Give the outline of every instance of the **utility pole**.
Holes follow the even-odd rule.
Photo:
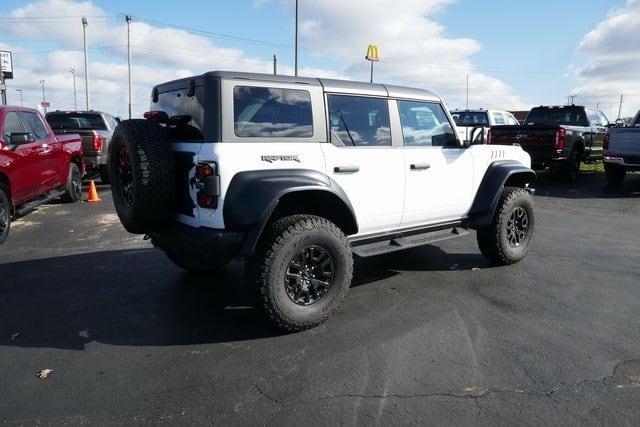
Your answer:
[[[23,93],[22,89],[16,89],[16,92],[19,92],[20,96],[20,104],[22,108],[23,105]]]
[[[74,111],[76,111],[78,110],[77,103],[77,98],[76,83],[76,79],[75,70],[76,69],[72,68],[67,69],[70,71],[73,77],[73,84],[74,104]]]
[[[621,111],[623,103],[624,95],[625,94],[621,94],[619,103],[619,107],[617,119],[621,119]]]
[[[83,27],[83,36],[84,58],[85,85],[85,95],[86,111],[90,110],[89,84],[89,73],[88,60],[87,43],[86,30],[88,23],[86,16],[82,16],[81,20]]]
[[[469,109],[469,75],[466,75],[466,109]]]
[[[277,57],[274,53],[273,58],[273,74],[276,75],[277,75]]]
[[[599,110],[599,106],[600,102],[596,102],[596,110]]]
[[[46,105],[45,86],[45,80],[41,80],[39,81],[42,87],[42,106],[44,110],[44,111],[46,115],[47,109]]]
[[[295,43],[294,66],[294,75],[298,77],[298,29],[299,7],[299,0],[295,0]]]
[[[125,17],[127,24],[127,44],[128,76],[128,116],[130,120],[132,117],[132,96],[131,73],[131,54],[130,33],[131,15],[126,15]]]

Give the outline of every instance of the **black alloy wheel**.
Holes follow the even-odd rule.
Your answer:
[[[335,268],[333,259],[327,250],[317,245],[312,245],[304,248],[295,255],[288,265],[285,277],[285,283],[287,294],[292,301],[297,304],[303,306],[309,306],[315,304],[324,298],[332,286],[333,282]]]
[[[509,245],[514,248],[519,247],[527,239],[529,231],[529,218],[527,212],[524,208],[517,206],[511,213],[507,222],[507,236]]]

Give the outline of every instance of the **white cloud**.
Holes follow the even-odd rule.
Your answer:
[[[583,102],[600,102],[607,114],[617,115],[617,104],[620,94],[624,93],[626,101],[623,105],[623,115],[633,115],[640,107],[640,53],[640,0],[628,0],[623,7],[612,10],[604,20],[597,24],[595,28],[584,36],[577,49],[577,54],[584,59],[584,64],[573,69],[576,80],[574,92],[580,96]]]

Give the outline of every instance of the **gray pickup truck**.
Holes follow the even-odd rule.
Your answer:
[[[625,176],[628,171],[640,171],[640,110],[631,123],[625,127],[614,127],[610,128],[604,139],[603,148],[603,157],[604,165],[608,182],[613,186],[620,186],[624,180]]]
[[[113,133],[118,123],[117,119],[107,113],[96,111],[63,111],[57,110],[46,115],[46,119],[55,134],[64,134],[68,133],[79,134],[82,138],[86,170],[88,177],[99,173],[102,183],[109,184],[109,176],[107,168],[109,147]]]

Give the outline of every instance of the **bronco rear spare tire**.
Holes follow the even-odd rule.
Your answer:
[[[175,215],[176,198],[175,167],[173,154],[165,130],[156,123],[141,119],[123,120],[115,130],[109,149],[109,172],[113,199],[116,211],[123,225],[130,233],[143,234],[161,230],[171,222]]]

